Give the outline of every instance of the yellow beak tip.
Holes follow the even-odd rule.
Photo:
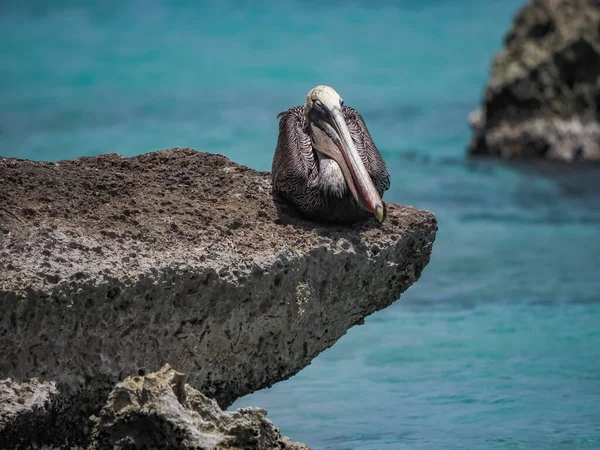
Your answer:
[[[375,209],[375,215],[376,219],[380,222],[382,222],[384,218],[384,210],[382,206],[381,205],[377,205]]]

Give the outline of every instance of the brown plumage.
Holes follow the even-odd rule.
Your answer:
[[[306,106],[297,106],[279,114],[279,135],[272,165],[272,178],[274,195],[292,206],[304,216],[310,219],[322,222],[339,223],[350,223],[370,218],[374,213],[361,206],[348,187],[347,177],[341,177],[342,172],[335,161],[322,153],[320,141],[327,140],[332,144],[326,134],[319,130],[309,118],[309,97]],[[344,106],[340,99],[340,108],[353,143],[380,198],[390,185],[390,174],[360,114],[352,108]],[[383,211],[380,220],[383,220]]]

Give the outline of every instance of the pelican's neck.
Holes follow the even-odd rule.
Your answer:
[[[319,167],[319,175],[320,183],[324,190],[330,194],[341,198],[347,193],[348,188],[341,169],[338,164],[334,160],[323,155],[317,151]]]

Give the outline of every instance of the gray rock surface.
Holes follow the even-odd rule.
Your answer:
[[[53,435],[59,443],[67,436],[90,436],[86,418],[100,410],[114,384],[127,376],[152,372],[169,363],[189,376],[189,383],[225,408],[237,398],[294,375],[368,315],[391,304],[420,276],[430,257],[438,225],[432,213],[387,203],[387,218],[382,225],[373,220],[347,227],[323,226],[281,214],[271,200],[269,174],[235,164],[225,157],[186,149],[174,149],[127,158],[112,154],[52,163],[0,158],[0,355],[0,379],[25,380],[34,377],[55,381],[64,399],[60,422]]]
[[[28,381],[20,382],[10,379],[0,381],[0,449],[12,449],[16,450],[23,447],[19,446],[19,442],[31,440],[42,441],[49,441],[53,430],[50,417],[58,418],[56,412],[62,409],[59,393],[55,382],[45,381],[34,378]]]
[[[519,11],[505,40],[505,46],[495,57],[482,109],[471,114],[469,119],[475,133],[469,149],[470,154],[494,156],[506,159],[543,159],[563,161],[600,161],[600,3],[596,0],[532,0]]]
[[[309,450],[305,445],[291,442],[287,437],[282,437],[279,431],[266,417],[266,410],[258,408],[244,408],[231,412],[223,412],[215,402],[185,383],[185,376],[166,365],[157,372],[141,377],[129,377],[117,384],[97,418],[89,450],[174,449],[212,450],[217,449],[240,450],[244,449],[267,450],[275,449],[288,450]]]

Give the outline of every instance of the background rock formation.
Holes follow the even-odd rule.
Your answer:
[[[38,376],[56,382],[64,398],[61,425],[55,429],[54,438],[60,443],[68,433],[89,436],[87,417],[99,411],[115,383],[132,374],[144,375],[168,363],[189,375],[189,383],[225,408],[239,397],[292,376],[368,315],[391,304],[418,278],[429,259],[438,224],[431,213],[388,203],[388,217],[382,226],[374,220],[350,227],[329,227],[279,215],[270,197],[270,176],[233,163],[225,157],[186,149],[175,149],[126,158],[113,154],[52,163],[0,158],[0,355],[0,378],[27,379]]]
[[[506,37],[504,49],[495,57],[482,109],[471,114],[470,121],[474,129],[474,137],[468,152],[474,155],[490,155],[507,159],[545,158],[551,160],[573,161],[580,160],[600,161],[600,3],[595,0],[532,0],[515,17],[513,27]]]

